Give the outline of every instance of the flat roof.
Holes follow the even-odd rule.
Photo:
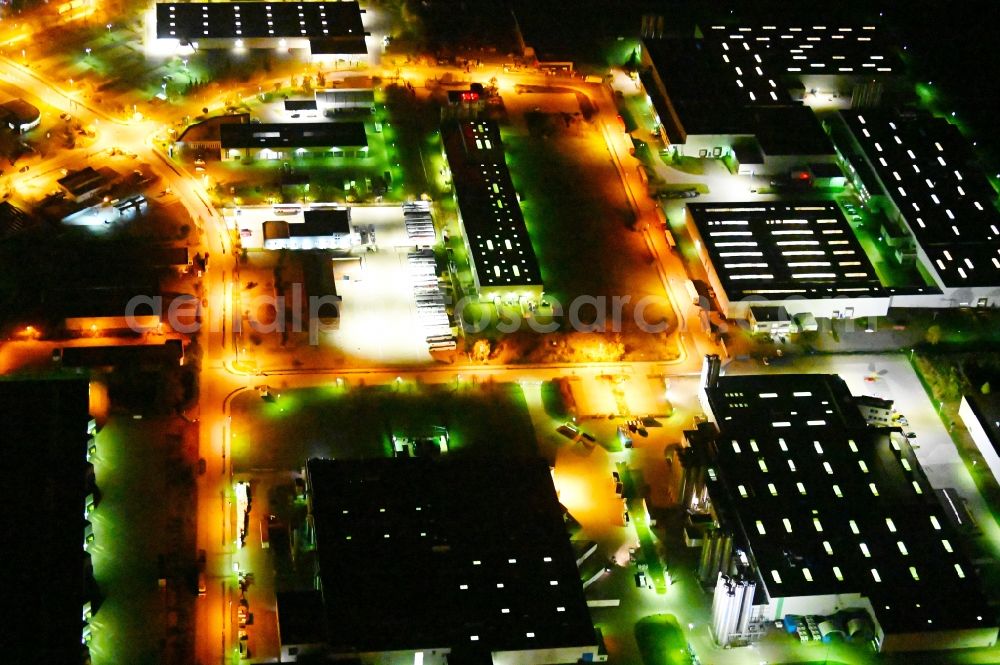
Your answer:
[[[303,212],[304,221],[300,224],[290,224],[290,231],[293,236],[310,236],[344,234],[350,233],[350,208],[336,208],[308,209]]]
[[[709,256],[730,301],[757,298],[764,300],[792,297],[807,299],[830,298],[839,296],[860,297],[887,296],[870,262],[838,205],[834,201],[817,200],[791,203],[769,202],[687,204],[687,209],[694,221]]]
[[[765,155],[800,155],[807,156],[834,155],[835,151],[832,143],[811,108],[801,105],[787,105],[783,106],[752,106],[749,110],[754,127],[754,133],[762,150]]]
[[[707,392],[720,432],[710,450],[709,492],[721,520],[736,532],[735,539],[759,573],[759,581],[769,598],[858,593],[870,599],[877,621],[887,633],[927,632],[995,627],[995,616],[986,604],[973,567],[962,551],[962,546],[905,436],[888,428],[867,427],[844,381],[836,375],[780,374],[721,377]]]
[[[327,636],[324,607],[322,594],[315,590],[276,592],[276,598],[279,638],[281,645],[312,644],[321,644],[326,642]]]
[[[782,77],[798,77],[807,75],[874,76],[891,74],[901,68],[893,48],[893,43],[884,29],[875,24],[849,24],[818,22],[793,25],[773,23],[743,23],[736,25],[710,25],[702,31],[718,56],[725,56],[725,62],[742,86],[749,101],[769,103],[781,101]]]
[[[842,111],[841,116],[880,181],[883,190],[898,208],[910,230],[932,263],[932,268],[948,287],[1000,286],[1000,213],[995,206],[996,193],[975,161],[971,148],[958,129],[943,119],[920,113],[905,116],[887,112],[863,111]]]
[[[151,285],[147,288],[135,287],[81,287],[64,289],[57,295],[61,310],[66,318],[98,317],[124,317],[130,302],[134,298],[142,298],[141,304],[134,308],[133,314],[138,317],[153,315],[152,308],[147,299],[159,295],[159,289]]]
[[[126,366],[131,368],[149,366],[178,366],[183,355],[183,346],[181,340],[167,340],[161,344],[137,344],[90,346],[69,346],[62,349],[62,366],[67,367],[109,367]]]
[[[184,41],[197,41],[201,39],[305,38],[344,37],[364,37],[362,11],[356,1],[334,2],[241,2],[156,2],[156,36],[160,39],[178,39]]]
[[[447,647],[485,653],[500,651],[596,645],[596,636],[583,593],[580,576],[547,463],[540,459],[475,458],[452,455],[440,459],[408,458],[357,460],[310,459],[306,465],[330,642],[335,649],[364,652]]]
[[[375,100],[374,95],[374,90],[370,88],[342,88],[338,89],[316,90],[315,95],[316,101],[325,104],[335,105],[340,104],[359,104],[369,106],[373,105]]]
[[[78,378],[66,380],[12,380],[0,379],[0,402],[4,408],[3,443],[5,478],[0,488],[4,511],[4,563],[9,582],[4,585],[5,604],[12,610],[5,613],[4,659],[11,662],[58,663],[82,663],[82,606],[94,589],[87,586],[83,575],[86,482],[89,396],[89,380]]]
[[[336,147],[366,147],[368,143],[363,122],[309,122],[307,123],[271,123],[225,124],[220,126],[221,147],[225,149],[232,148],[283,148]]]
[[[157,267],[174,266],[183,266],[189,264],[189,252],[187,246],[153,246],[145,250],[147,259],[150,265]]]
[[[492,121],[447,123],[442,129],[442,136],[453,179],[466,238],[481,286],[489,287],[542,285],[541,274],[509,172],[505,162],[503,147],[498,126]]]
[[[752,305],[749,310],[756,321],[773,322],[777,322],[792,321],[785,307],[780,305]]]
[[[666,90],[669,101],[650,95],[662,122],[672,124],[672,116],[664,104],[672,105],[686,134],[716,134],[729,135],[754,133],[752,123],[745,109],[747,99],[728,70],[720,55],[713,57],[712,46],[702,39],[643,39],[643,46]],[[668,134],[673,142],[684,142],[678,130],[671,132],[668,124]]]
[[[316,110],[317,108],[317,103],[315,99],[292,99],[284,100],[283,104],[284,110],[289,111]]]

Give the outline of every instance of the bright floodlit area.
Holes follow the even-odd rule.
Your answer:
[[[374,233],[374,243],[356,247],[348,254],[336,256],[336,292],[341,298],[339,328],[319,332],[316,344],[312,344],[305,335],[297,335],[282,346],[279,335],[270,335],[245,344],[241,360],[265,372],[270,368],[288,367],[308,359],[311,363],[350,364],[357,361],[377,365],[422,363],[430,360],[426,336],[440,332],[425,327],[419,317],[407,255],[416,248],[407,237],[402,208],[398,206],[353,206],[351,210],[351,227]],[[271,206],[240,208],[239,228],[250,234],[243,240],[253,247],[262,247],[261,224],[274,216]],[[250,251],[250,269],[240,269],[244,287],[250,280],[265,284],[281,251],[261,250]],[[245,290],[243,298],[253,297],[254,293]],[[294,258],[295,251],[289,251],[290,258]]]

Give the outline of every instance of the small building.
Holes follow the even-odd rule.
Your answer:
[[[67,193],[67,198],[74,202],[88,202],[107,190],[111,184],[108,175],[89,166],[82,169],[72,172],[57,180],[58,185]]]
[[[251,116],[247,113],[239,113],[212,117],[200,122],[188,126],[176,141],[176,145],[182,149],[210,152],[217,152],[221,150],[221,126],[229,124],[248,124]]]
[[[1000,394],[972,394],[963,396],[958,413],[995,479],[1000,483]]]
[[[319,90],[315,91],[315,100],[319,111],[326,115],[330,115],[345,112],[373,113],[375,104],[374,90],[370,88],[340,88],[336,89]]]
[[[870,426],[883,427],[887,427],[892,425],[893,413],[893,400],[891,400],[869,395],[854,396],[854,401],[859,411],[864,419]]]
[[[40,124],[40,113],[37,108],[21,99],[14,99],[0,105],[0,123],[19,135],[26,133]]]
[[[304,222],[289,222],[285,220],[271,220],[263,222],[264,248],[272,250],[282,249],[303,250],[321,249],[328,250],[348,250],[354,243],[354,235],[351,228],[349,208],[333,208],[329,209],[310,209],[303,212]]]
[[[308,157],[338,157],[361,158],[367,157],[368,142],[364,124],[360,122],[304,122],[300,123],[270,123],[226,124],[220,125],[220,142],[221,158],[225,161],[242,159],[283,160]]]
[[[316,99],[288,99],[283,101],[283,108],[286,114],[294,118],[301,117],[312,118],[318,116],[318,109]]]
[[[786,308],[780,305],[750,305],[747,318],[752,333],[757,334],[783,335],[796,332],[795,325]]]

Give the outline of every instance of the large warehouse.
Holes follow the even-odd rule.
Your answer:
[[[363,12],[356,1],[335,2],[277,2],[252,1],[248,2],[156,2],[155,7],[155,47],[157,51],[172,52],[181,46],[198,50],[215,49],[305,49],[314,60],[334,59],[356,64],[367,60],[366,34],[362,19]]]
[[[291,619],[284,617],[279,603],[283,663],[311,650],[354,655],[361,663],[419,663],[437,665],[456,662],[525,665],[597,660],[597,639],[583,593],[579,571],[547,464],[543,460],[491,460],[488,466],[473,458],[379,458],[355,461],[311,459],[307,465],[307,490],[321,604],[304,598],[289,604]],[[288,644],[285,637],[292,633],[304,644]],[[310,605],[321,616],[302,617]],[[297,629],[285,631],[291,620]]]
[[[886,237],[892,237],[897,258],[902,261],[917,261],[920,269],[931,277],[943,292],[933,300],[921,295],[912,304],[901,298],[898,306],[957,307],[1000,307],[1000,214],[995,206],[996,193],[975,161],[971,148],[955,127],[943,119],[923,114],[900,115],[882,112],[850,111],[841,113],[833,135],[856,188],[868,207],[882,212],[896,228],[887,230]]]
[[[477,290],[481,300],[500,304],[525,306],[539,303],[543,293],[543,284],[538,264],[506,163],[498,125],[493,121],[449,122],[442,129],[442,137],[457,196],[460,219]]]
[[[844,381],[835,375],[757,375],[720,377],[709,371],[704,394],[712,421],[685,435],[691,446],[682,457],[685,467],[684,502],[692,511],[711,514],[717,528],[706,537],[699,574],[707,582],[719,580],[714,607],[714,637],[722,644],[746,644],[764,624],[780,620],[802,639],[843,639],[863,644],[873,640],[879,651],[921,651],[993,646],[999,634],[994,614],[987,605],[974,570],[944,508],[940,504],[907,439],[898,429],[867,425]]]
[[[6,476],[0,492],[4,507],[4,556],[5,578],[4,661],[14,663],[62,663],[68,665],[90,663],[91,601],[98,598],[89,549],[94,531],[85,518],[93,504],[92,493],[96,491],[93,466],[88,460],[94,429],[89,413],[89,384],[85,378],[46,380],[0,380],[0,401],[4,406],[3,446]]]
[[[728,318],[747,318],[750,306],[771,303],[782,306],[792,315],[806,313],[821,317],[844,318],[885,315],[890,305],[891,293],[881,285],[875,271],[836,202],[818,200],[792,203],[770,202],[691,204],[686,205],[686,224],[724,315]]]
[[[741,163],[742,172],[777,174],[815,163],[834,163],[836,154],[809,107],[801,105],[822,98],[834,104],[862,107],[878,102],[881,82],[898,68],[883,32],[874,26],[809,25],[795,26],[761,25],[723,26],[714,24],[693,38],[644,39],[642,53],[642,80],[658,118],[663,140],[677,153],[693,157],[732,157]]]

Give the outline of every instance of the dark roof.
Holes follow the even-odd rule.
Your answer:
[[[149,264],[155,267],[182,266],[189,264],[189,255],[188,248],[183,246],[155,246],[146,249],[146,257]]]
[[[277,615],[280,644],[285,645],[308,644],[321,644],[326,642],[327,636],[325,612],[322,595],[319,591],[308,590],[306,591],[289,591],[276,593]]]
[[[813,178],[835,178],[844,177],[844,174],[839,164],[832,162],[817,162],[808,164],[808,168]]]
[[[706,391],[720,433],[711,447],[710,496],[724,526],[735,531],[735,539],[759,572],[759,581],[768,598],[858,593],[870,599],[876,618],[887,634],[995,627],[994,615],[987,607],[976,576],[906,437],[897,431],[866,426],[843,379],[834,375],[778,375],[725,376]]]
[[[291,100],[285,100],[283,105],[285,110],[288,111],[317,110],[317,104],[315,99],[295,100],[289,99]]]
[[[319,565],[332,645],[338,649],[366,651],[444,647],[473,647],[489,651],[594,646],[597,641],[548,466],[543,460],[480,459],[451,456],[443,459],[407,458],[340,461],[311,459],[307,465]]]
[[[498,126],[492,121],[447,123],[441,130],[450,169],[452,173],[463,225],[477,275],[482,286],[509,286],[540,285],[542,281],[536,257],[525,224],[518,199],[505,160],[502,142]]]
[[[29,227],[33,224],[33,219],[29,214],[7,201],[0,201],[0,238],[6,237],[12,235]]]
[[[172,38],[189,41],[211,38],[227,39],[278,38],[310,38],[364,36],[364,28],[358,3],[350,1],[336,2],[255,2],[242,1],[220,3],[156,2],[156,38]]]
[[[88,381],[84,379],[36,381],[22,380],[0,380],[0,402],[3,406],[3,450],[5,479],[0,488],[4,508],[3,529],[4,601],[9,611],[4,611],[4,659],[9,662],[38,663],[81,663],[82,607],[90,591],[84,577],[84,499],[87,493],[86,475],[89,410]]]
[[[88,166],[84,168],[68,174],[57,180],[57,183],[73,195],[78,195],[92,191],[107,184],[108,180],[105,175],[91,167]]]
[[[740,80],[748,100],[758,103],[780,102],[785,94],[785,84],[812,75],[863,76],[867,78],[887,75],[901,68],[886,30],[874,24],[845,24],[837,22],[813,21],[792,25],[768,22],[705,26],[705,37],[717,59],[727,56],[731,76]]]
[[[337,37],[317,38],[310,39],[310,53],[314,55],[361,55],[367,53],[367,45],[364,36],[335,36]]]
[[[833,145],[810,107],[799,105],[782,106],[753,107],[749,109],[754,127],[754,133],[765,155],[835,155]]]
[[[178,366],[183,353],[181,340],[168,340],[162,344],[136,344],[105,346],[73,346],[62,348],[62,366],[67,367],[119,367]]]
[[[885,194],[892,200],[944,284],[950,287],[1000,286],[1000,213],[995,206],[996,193],[974,158],[971,147],[955,126],[943,119],[924,114],[903,115],[877,111],[842,111],[841,116],[864,155],[860,163],[873,169],[881,185],[869,194]],[[847,151],[858,161],[855,151]]]
[[[328,105],[341,106],[370,106],[374,105],[374,90],[370,88],[341,88],[339,89],[316,90],[315,94],[317,102],[321,102]]]
[[[68,318],[85,317],[124,317],[132,298],[141,298],[133,312],[135,316],[147,316],[153,313],[148,299],[160,295],[157,288],[151,286],[146,288],[108,287],[84,288],[72,288],[63,290],[58,297],[63,315]]]
[[[308,123],[272,123],[226,124],[220,127],[221,143],[222,149],[235,148],[289,148],[330,147],[364,147],[368,145],[364,124],[360,122],[310,122]]]
[[[0,109],[12,116],[21,124],[29,124],[39,119],[40,115],[39,109],[35,107],[31,104],[21,99],[14,99],[0,105]]]
[[[180,136],[177,142],[200,142],[221,141],[220,125],[231,124],[249,123],[250,117],[248,113],[240,113],[212,117],[200,122],[188,126]]]
[[[346,234],[350,233],[350,208],[325,208],[323,209],[308,209],[303,212],[304,223],[298,224],[290,224],[290,232],[292,236],[318,236],[323,235]]]
[[[894,402],[890,399],[886,399],[871,395],[854,396],[855,403],[861,405],[868,406],[876,408],[891,409]]]
[[[754,319],[759,322],[780,322],[792,320],[784,306],[759,305],[750,307],[750,311]]]
[[[816,200],[791,203],[767,202],[687,204],[687,208],[701,236],[702,241],[730,301],[754,298],[772,300],[788,297],[811,299],[841,296],[857,297],[886,295],[871,264],[835,201]]]
[[[677,112],[684,134],[752,134],[753,125],[745,109],[748,101],[736,83],[736,77],[727,70],[721,58],[711,53],[709,44],[697,39],[644,39],[643,43],[655,70],[662,81],[669,99],[665,100],[657,96],[652,98],[662,122],[670,124],[672,116],[662,105],[668,103]],[[678,131],[671,132],[668,124],[668,134],[673,142],[684,142],[685,137],[677,135]]]

